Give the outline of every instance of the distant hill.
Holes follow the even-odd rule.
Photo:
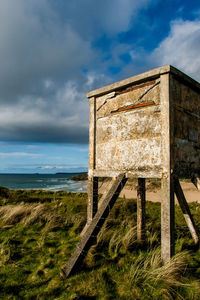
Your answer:
[[[84,181],[88,180],[88,173],[82,173],[75,175],[69,178],[70,180],[79,181]]]

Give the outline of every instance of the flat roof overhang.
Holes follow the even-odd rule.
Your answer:
[[[105,94],[119,90],[123,88],[127,88],[133,84],[139,84],[143,82],[155,79],[160,77],[160,75],[170,73],[174,75],[181,81],[186,83],[192,88],[196,90],[200,91],[200,83],[190,77],[184,73],[174,67],[170,65],[166,65],[140,74],[120,81],[114,83],[89,92],[87,95],[88,98],[101,96]]]

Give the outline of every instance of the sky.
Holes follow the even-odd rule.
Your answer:
[[[88,144],[89,102],[86,97],[86,93],[92,90],[117,81],[163,65],[171,64],[200,82],[200,0],[139,0],[28,0],[0,0],[0,173],[37,173],[78,172],[87,171],[88,161]]]

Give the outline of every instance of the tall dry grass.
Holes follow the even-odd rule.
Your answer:
[[[132,265],[130,269],[129,276],[130,281],[132,285],[133,290],[137,288],[137,294],[138,292],[143,300],[142,296],[143,290],[148,290],[150,294],[155,298],[152,299],[199,299],[200,291],[200,282],[196,281],[195,287],[190,284],[189,280],[184,277],[187,268],[188,256],[188,252],[184,251],[177,254],[171,259],[169,263],[163,265],[162,262],[159,248],[158,248],[151,251],[144,257],[140,254]],[[179,290],[183,292],[179,293]],[[185,294],[184,297],[181,295]]]
[[[1,227],[7,225],[14,225],[18,223],[21,223],[25,225],[30,224],[36,221],[38,221],[38,219],[42,217],[45,221],[49,221],[51,218],[51,214],[44,210],[44,204],[39,203],[33,204],[27,204],[21,203],[23,204],[15,205],[8,205],[0,207],[0,225]]]

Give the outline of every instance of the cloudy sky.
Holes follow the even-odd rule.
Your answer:
[[[0,0],[0,173],[30,173],[34,172],[45,173],[87,170],[88,158],[88,101],[85,94],[91,90],[108,84],[166,64],[170,64],[180,69],[200,82],[200,0],[139,0],[41,0]]]

